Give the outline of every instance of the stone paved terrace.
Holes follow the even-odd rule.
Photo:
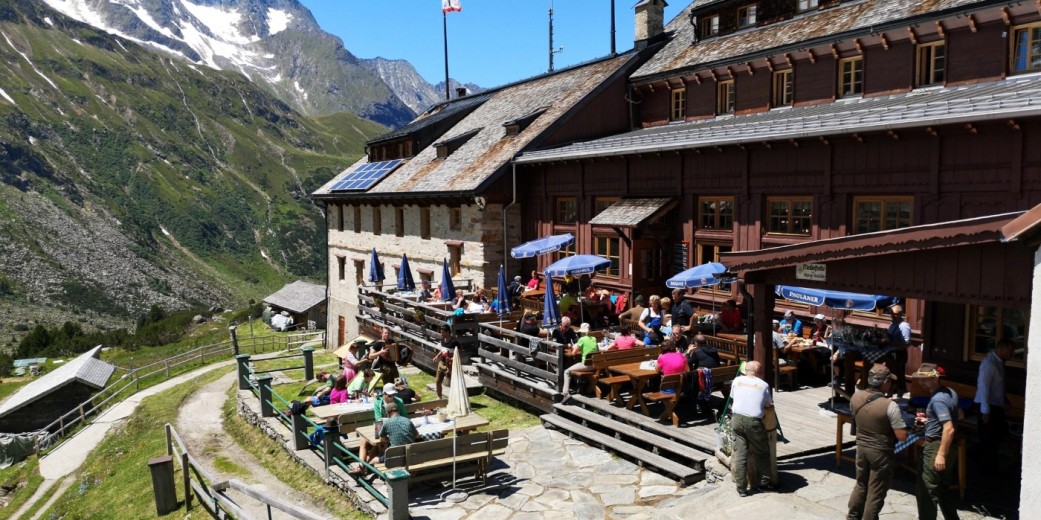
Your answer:
[[[677,518],[721,519],[776,518],[827,519],[844,518],[849,493],[853,485],[853,464],[846,462],[838,472],[834,471],[834,457],[831,453],[783,461],[779,466],[783,488],[780,493],[760,494],[741,499],[728,475],[719,481],[725,470],[720,464],[710,464],[709,479],[684,488],[679,487],[675,482],[552,430],[536,427],[511,433],[510,445],[492,479],[497,483],[484,490],[474,490],[466,501],[456,504],[441,501],[438,494],[444,489],[418,488],[413,490],[412,518],[436,520],[497,520],[582,519],[611,518],[633,520]],[[881,518],[895,520],[917,518],[913,476],[905,471],[899,471]],[[971,511],[963,511],[960,518],[972,520],[989,517]]]

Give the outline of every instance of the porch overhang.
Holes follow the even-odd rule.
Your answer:
[[[659,219],[676,205],[676,198],[623,198],[601,212],[589,221],[589,225],[619,228],[636,228],[648,223],[652,223]]]

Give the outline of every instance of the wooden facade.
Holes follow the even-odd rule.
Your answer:
[[[41,429],[66,414],[76,409],[80,403],[86,402],[97,390],[88,385],[77,382],[72,382],[37,399],[30,404],[0,418],[0,432],[7,433],[16,433],[29,432]],[[90,412],[86,408],[83,413]]]
[[[673,258],[681,254],[684,267],[718,260],[718,252],[755,250],[855,234],[859,232],[932,223],[1024,210],[1041,202],[1041,118],[1028,114],[1007,119],[858,132],[842,129],[821,137],[771,140],[728,146],[699,146],[665,152],[600,153],[599,157],[523,163],[517,167],[526,239],[569,231],[577,236],[576,252],[596,254],[596,237],[618,236],[621,271],[617,276],[596,275],[594,283],[626,294],[665,294],[664,279],[678,271]],[[731,60],[631,81],[629,97],[635,103],[616,98],[616,112],[632,108],[635,128],[660,126],[675,121],[673,92],[683,88],[686,122],[720,117],[719,83],[734,81],[734,117],[777,109],[773,92],[775,72],[790,70],[793,74],[792,107],[844,103],[841,69],[852,58],[860,58],[860,93],[851,101],[908,92],[920,87],[943,89],[1000,79],[1018,73],[1012,61],[1008,30],[1041,20],[1037,10],[992,8],[927,24],[892,27],[875,35],[824,42],[818,39],[806,48]],[[919,340],[927,336],[947,345],[966,341],[966,305],[1029,306],[1028,299],[961,290],[1001,276],[1001,271],[991,271],[983,250],[966,255],[964,268],[949,273],[940,283],[953,297],[908,300],[908,318]],[[674,197],[676,207],[658,221],[627,229],[598,228],[588,224],[605,199]],[[858,209],[874,203],[901,205],[905,217],[867,229],[858,220]],[[944,46],[943,80],[935,85],[921,85],[923,47],[940,43]],[[809,222],[805,228],[779,230],[771,208],[809,204]],[[703,203],[713,199],[728,201],[733,206],[732,225],[723,228],[704,226]],[[959,365],[967,375],[974,366],[964,347],[937,354],[937,359]],[[698,306],[707,307],[723,298],[740,297],[735,286],[728,294],[702,290],[692,295]],[[859,292],[870,292],[875,277],[897,276],[892,267],[877,265],[864,274]],[[577,221],[559,222],[557,212],[560,200],[575,198]],[[885,325],[887,317],[856,313],[850,321],[864,325]],[[792,308],[805,317],[817,311],[779,301],[776,311]],[[547,254],[524,268],[542,268],[559,257]]]

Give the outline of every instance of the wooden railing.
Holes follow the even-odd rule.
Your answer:
[[[565,358],[565,348],[560,344],[544,338],[526,335],[491,323],[481,323],[478,337],[480,344],[478,354],[482,360],[477,367],[480,382],[489,390],[507,396],[544,411],[551,411],[563,385],[564,372],[568,367]]]
[[[199,503],[213,518],[235,518],[241,520],[253,518],[227,495],[227,490],[232,489],[260,502],[266,506],[268,519],[272,517],[272,507],[294,518],[306,520],[320,520],[325,517],[311,512],[287,502],[269,496],[267,491],[252,487],[235,480],[216,482],[206,469],[189,453],[182,439],[170,423],[165,424],[167,454],[180,465],[185,501],[185,512],[190,511],[193,495],[199,499]]]

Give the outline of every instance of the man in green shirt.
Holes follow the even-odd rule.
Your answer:
[[[562,402],[566,402],[570,397],[569,391],[571,380],[571,370],[587,370],[593,368],[586,363],[589,354],[598,352],[599,348],[595,338],[589,335],[590,331],[590,327],[589,323],[582,323],[579,330],[581,337],[578,341],[572,348],[568,349],[567,355],[572,356],[581,356],[580,361],[570,367],[565,371],[564,384],[562,391],[563,397]]]
[[[414,442],[419,436],[418,431],[412,421],[399,414],[399,409],[396,403],[390,402],[384,407],[388,417],[383,421],[382,428],[378,424],[376,433],[380,441],[380,446],[373,448],[384,447],[390,447],[408,444]],[[358,455],[364,462],[370,462],[382,450],[376,449],[367,450],[364,442]],[[348,472],[352,475],[359,476],[366,473],[366,467],[356,463]],[[383,462],[382,455],[379,460]]]
[[[396,404],[400,414],[407,418],[407,410],[404,403],[397,395],[398,391],[393,382],[384,384],[383,391],[383,397],[375,401],[374,406],[374,414],[377,421],[388,416],[386,410],[390,404]]]

